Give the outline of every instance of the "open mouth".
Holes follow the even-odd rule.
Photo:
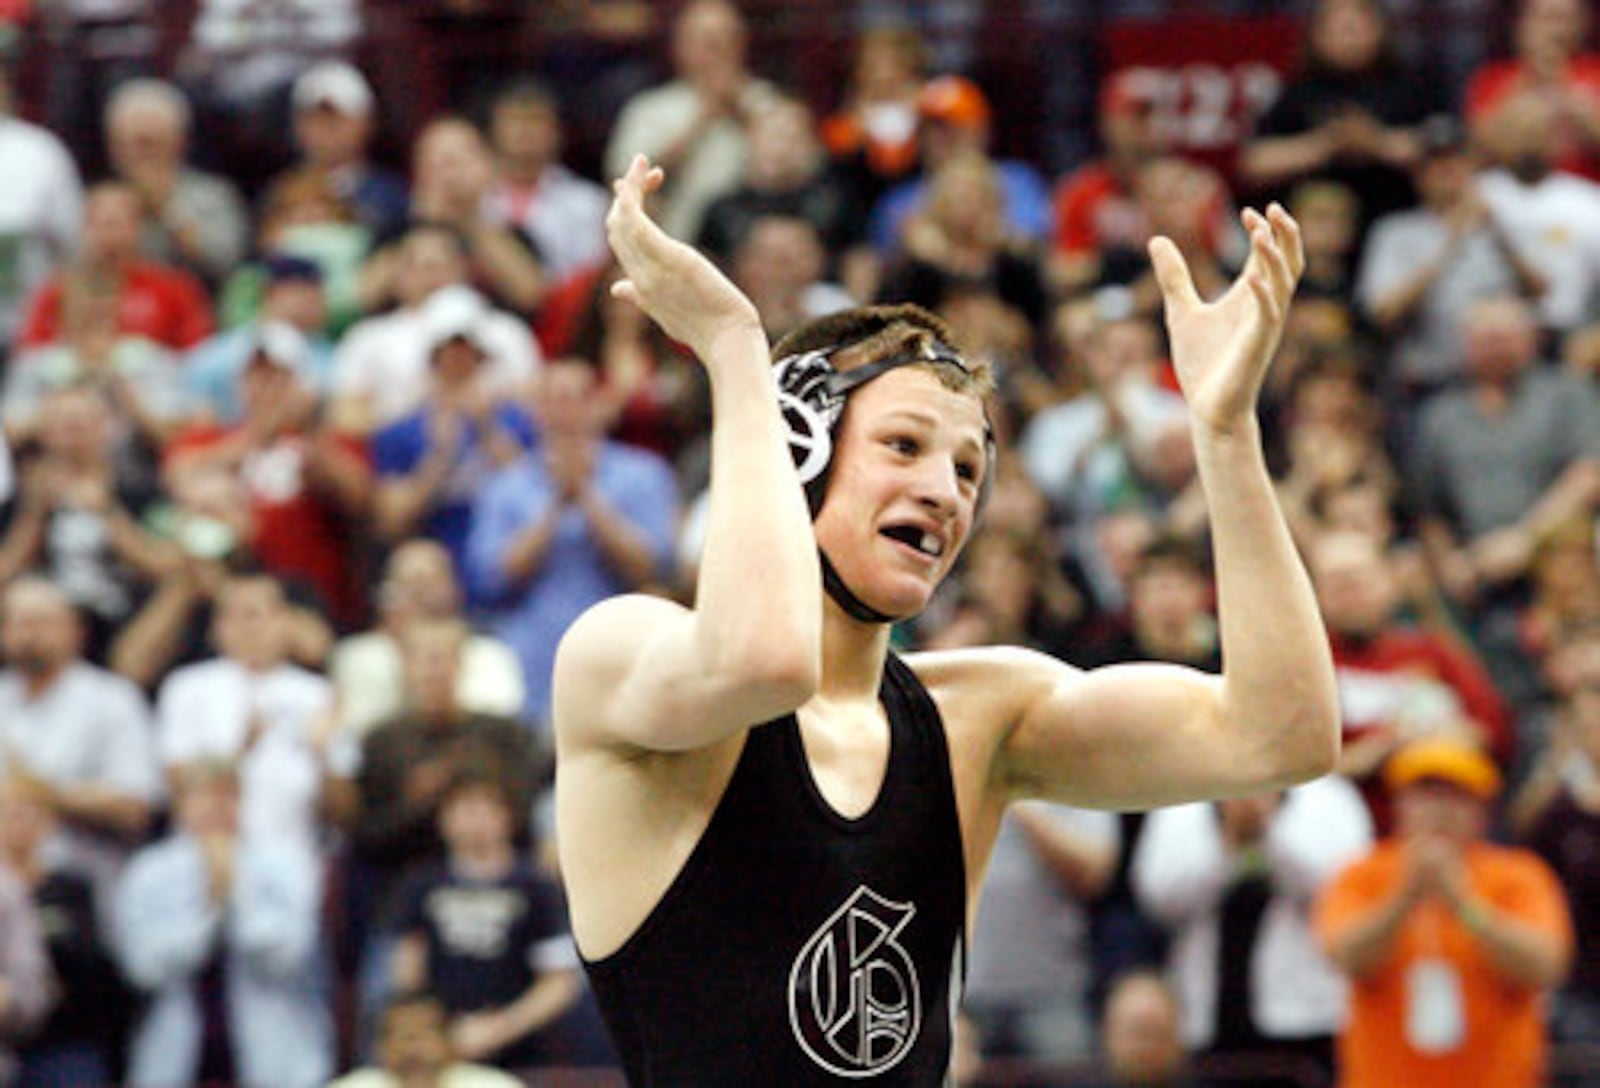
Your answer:
[[[882,534],[930,558],[940,558],[944,550],[944,541],[935,534],[910,525],[893,525],[880,530]]]

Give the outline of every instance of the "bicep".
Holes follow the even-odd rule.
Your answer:
[[[1228,736],[1223,724],[1221,678],[1177,665],[1139,663],[1079,672],[1062,665],[1024,709],[1004,743],[1002,758],[1006,777],[1022,792],[1094,807],[1140,809],[1262,788],[1253,753]]]

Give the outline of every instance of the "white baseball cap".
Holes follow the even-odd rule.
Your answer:
[[[318,64],[305,71],[295,82],[292,94],[293,105],[299,111],[325,106],[348,116],[368,115],[374,107],[375,97],[370,84],[357,68],[343,61],[330,61]]]
[[[468,286],[457,284],[442,287],[431,294],[422,305],[421,315],[430,354],[452,340],[460,339],[469,343],[486,356],[491,352],[485,337],[485,323],[490,313],[490,306],[481,294]]]

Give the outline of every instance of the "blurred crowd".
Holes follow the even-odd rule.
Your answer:
[[[397,1085],[538,1083],[539,1069],[606,1069],[611,1056],[568,932],[550,826],[550,671],[561,632],[589,604],[620,591],[692,597],[708,470],[708,393],[697,363],[610,291],[606,182],[641,151],[666,169],[659,221],[712,256],[757,304],[770,336],[860,302],[915,301],[939,313],[997,373],[998,472],[983,528],[930,610],[895,631],[902,650],[1018,642],[1087,668],[1145,659],[1219,667],[1206,517],[1145,243],[1172,237],[1205,294],[1230,282],[1247,247],[1237,210],[1280,200],[1301,223],[1308,264],[1261,406],[1270,467],[1314,582],[1338,666],[1346,738],[1339,774],[1284,793],[1126,815],[1035,804],[1014,811],[994,853],[969,952],[960,1073],[968,1084],[1535,1085],[1600,1041],[1600,52],[1587,0],[1479,4],[1506,44],[1451,82],[1406,61],[1380,0],[1320,0],[1297,8],[1299,52],[1225,164],[1187,152],[1169,85],[1136,67],[1104,72],[1080,162],[999,151],[1000,101],[974,75],[940,66],[917,18],[863,20],[844,82],[826,102],[770,77],[734,2],[687,0],[662,17],[655,77],[618,101],[597,166],[569,156],[568,118],[595,112],[568,83],[517,71],[415,127],[399,160],[378,149],[384,113],[405,110],[405,84],[359,65],[360,3],[201,3],[182,63],[154,64],[143,0],[0,6],[18,40],[76,18],[44,103],[0,98],[0,1085]],[[592,5],[621,26],[641,5]]]

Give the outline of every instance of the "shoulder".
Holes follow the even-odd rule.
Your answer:
[[[1042,652],[1018,646],[989,646],[909,654],[903,659],[940,708],[948,730],[994,729],[1013,723],[1033,701],[1058,688],[1062,681],[1080,672],[1076,668]]]
[[[145,696],[133,682],[118,674],[98,666],[80,662],[69,675],[69,680],[81,691],[90,697],[110,702],[122,703],[126,706],[142,708],[146,706]]]

